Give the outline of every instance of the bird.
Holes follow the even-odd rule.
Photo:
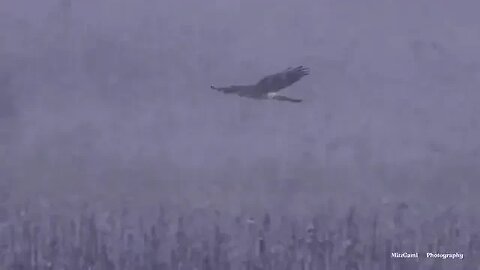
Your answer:
[[[310,73],[309,67],[299,66],[294,68],[290,67],[280,72],[266,76],[253,85],[234,85],[223,87],[210,86],[210,88],[227,94],[235,94],[241,97],[243,97],[261,100],[271,100],[286,101],[296,103],[302,102],[301,99],[292,98],[278,94],[279,91],[288,87]]]

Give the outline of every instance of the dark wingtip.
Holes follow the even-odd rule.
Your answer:
[[[310,70],[309,68],[302,65],[299,66],[294,69],[298,72],[302,73],[304,75],[308,75],[310,74]]]
[[[303,67],[302,65],[302,72],[306,75],[308,75],[310,73],[310,69],[307,67]]]

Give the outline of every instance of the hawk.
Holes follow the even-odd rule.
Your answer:
[[[290,86],[305,76],[309,74],[309,69],[303,66],[299,66],[295,68],[290,67],[283,71],[265,77],[257,83],[253,85],[235,85],[224,87],[219,87],[211,86],[212,89],[228,94],[235,94],[242,97],[264,100],[268,99],[298,103],[303,101],[299,99],[292,98],[278,94],[279,91]]]

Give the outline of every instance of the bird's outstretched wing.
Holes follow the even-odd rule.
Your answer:
[[[241,91],[244,87],[245,86],[235,86],[235,85],[224,87],[216,87],[212,85],[210,88],[224,93],[226,94],[237,93]]]
[[[256,90],[263,93],[276,92],[289,86],[298,81],[303,77],[309,74],[309,68],[303,66],[299,66],[295,68],[290,67],[283,71],[278,73],[267,76],[260,80],[256,85]]]
[[[227,94],[236,94],[240,96],[255,96],[255,86],[253,85],[231,85],[233,86],[223,87],[219,87],[211,86],[210,88],[224,93]]]

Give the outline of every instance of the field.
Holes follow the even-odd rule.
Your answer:
[[[415,216],[414,211],[408,203],[400,203],[370,208],[352,206],[342,211],[331,201],[302,218],[269,212],[253,211],[233,215],[216,210],[197,208],[182,212],[170,207],[159,206],[148,215],[142,215],[130,209],[127,202],[117,211],[102,211],[94,205],[85,204],[73,207],[67,212],[54,211],[46,205],[22,205],[9,213],[2,212],[0,266],[4,269],[228,269],[464,269],[478,269],[480,254],[480,238],[478,234],[478,220],[465,215],[453,207],[430,215]],[[392,252],[419,252],[419,259],[392,258]],[[461,254],[463,258],[425,258],[427,252],[444,254],[455,253]]]

